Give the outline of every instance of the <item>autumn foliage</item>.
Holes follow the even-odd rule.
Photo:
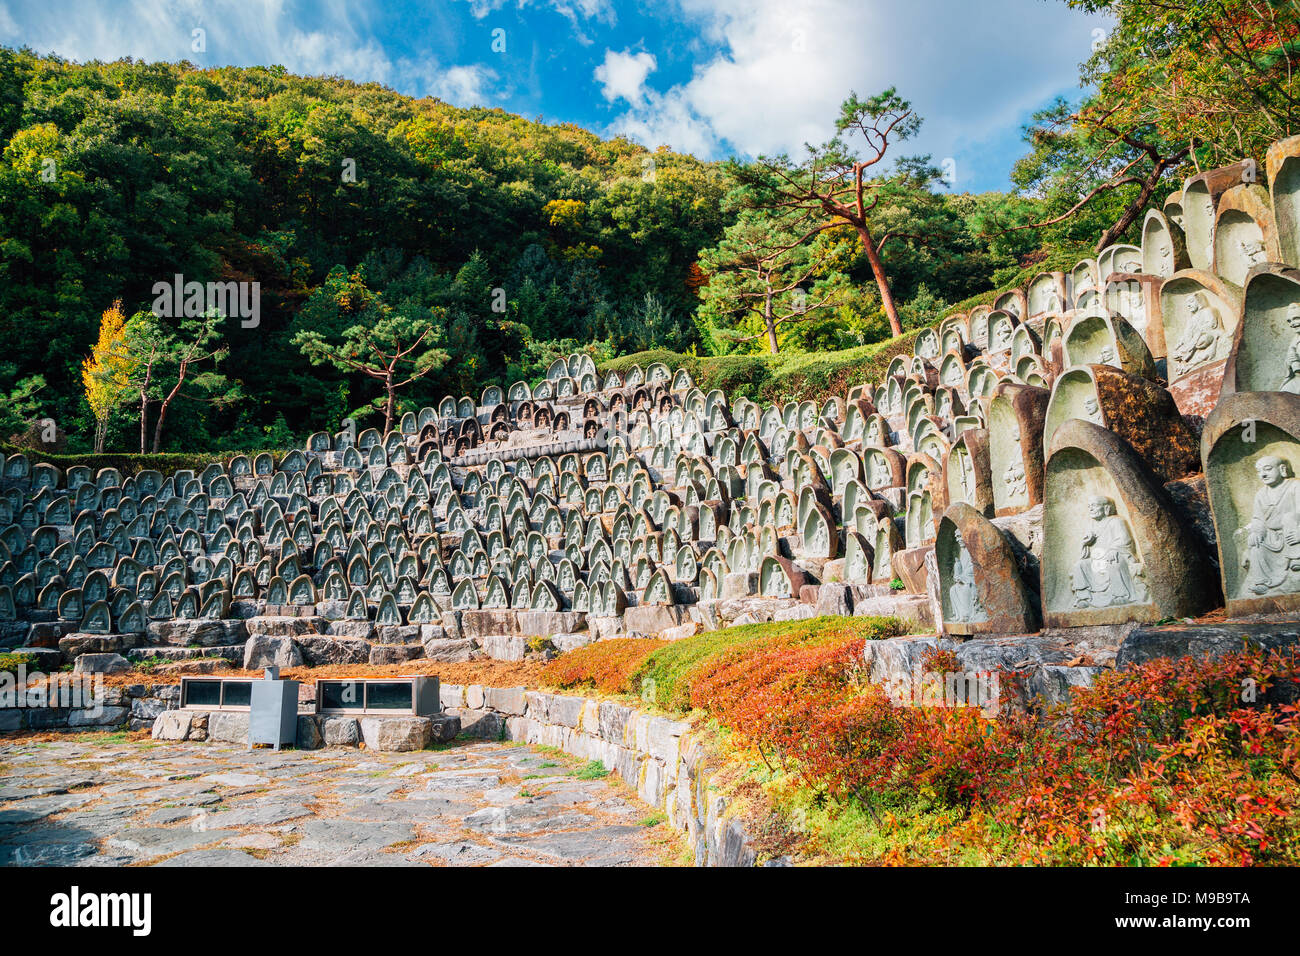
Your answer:
[[[979,844],[985,861],[1003,863],[1137,865],[1247,865],[1300,863],[1300,720],[1295,702],[1300,676],[1297,654],[1248,650],[1218,656],[1160,660],[1101,675],[1092,687],[1076,689],[1069,701],[1043,714],[1008,708],[992,719],[976,708],[898,706],[861,668],[865,640],[890,633],[890,623],[866,619],[823,619],[806,622],[727,629],[668,644],[641,640],[602,641],[549,664],[543,680],[556,685],[644,695],[647,680],[658,690],[653,701],[667,710],[702,712],[731,733],[732,742],[775,778],[791,781],[822,806],[863,809],[891,847],[876,862],[914,862],[951,857],[942,844]],[[892,832],[919,813],[928,821],[923,847]],[[921,669],[947,671],[959,666],[951,651],[928,654]]]
[[[543,677],[546,683],[563,688],[592,688],[608,694],[636,693],[630,682],[632,673],[651,653],[668,644],[664,640],[627,638],[600,641],[562,655],[547,665]]]

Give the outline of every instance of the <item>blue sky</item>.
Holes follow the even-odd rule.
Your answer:
[[[132,57],[213,65],[282,64],[294,72],[379,81],[405,94],[437,96],[460,106],[496,106],[534,118],[577,123],[604,135],[622,133],[651,147],[663,144],[707,158],[791,151],[828,137],[839,103],[851,88],[864,95],[895,85],[926,119],[921,134],[905,151],[953,161],[957,191],[1006,188],[1010,165],[1025,151],[1020,129],[1032,112],[1059,95],[1076,96],[1077,68],[1108,23],[1067,9],[1063,0],[688,0],[437,0],[433,2],[322,0],[0,0],[0,43],[79,60]],[[201,30],[204,49],[195,51],[195,30]]]

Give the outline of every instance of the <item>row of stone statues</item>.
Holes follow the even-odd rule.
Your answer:
[[[922,330],[881,379],[824,400],[764,405],[696,387],[688,373],[660,364],[602,375],[583,353],[556,361],[537,385],[519,382],[403,415],[393,432],[321,431],[277,462],[267,454],[171,475],[52,468],[13,455],[0,476],[0,642],[75,652],[110,645],[144,654],[177,622],[303,618],[312,635],[411,645],[411,656],[452,643],[464,654],[519,648],[520,638],[565,636],[568,642],[833,613],[896,613],[954,634],[1018,634],[1044,628],[1113,627],[1199,614],[1226,601],[1230,615],[1291,614],[1300,606],[1300,410],[1300,274],[1295,273],[1300,140],[1283,141],[1269,153],[1270,188],[1246,180],[1246,164],[1195,177],[1143,222],[1142,246],[1120,246]]]

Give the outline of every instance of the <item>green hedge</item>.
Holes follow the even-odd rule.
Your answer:
[[[891,360],[898,355],[910,355],[917,330],[910,330],[901,336],[883,342],[835,352],[768,355],[735,355],[704,357],[685,355],[665,350],[651,350],[617,358],[599,365],[601,377],[611,372],[625,373],[635,364],[643,368],[660,361],[673,371],[685,367],[696,385],[706,392],[720,388],[730,401],[742,396],[757,401],[781,403],[809,399],[821,401],[832,395],[845,395],[850,387],[869,381],[878,383],[883,377]]]
[[[602,377],[612,372],[625,373],[635,364],[643,368],[660,361],[673,371],[685,367],[696,385],[706,392],[718,387],[731,400],[741,396],[757,401],[779,403],[808,400],[820,402],[834,395],[845,396],[850,388],[869,381],[880,384],[892,359],[900,355],[911,357],[914,339],[921,328],[935,328],[949,315],[966,312],[978,305],[989,304],[1008,291],[1025,288],[1038,273],[1050,271],[1068,272],[1081,259],[1091,255],[1091,249],[1058,249],[1042,260],[1025,266],[1005,284],[952,305],[924,325],[904,331],[902,335],[884,341],[840,351],[827,352],[706,356],[686,355],[659,348],[619,357],[602,363],[597,368]]]
[[[214,462],[224,465],[237,455],[242,454],[252,457],[263,452],[259,451],[245,451],[143,454],[115,453],[62,455],[45,453],[35,449],[0,443],[0,453],[7,457],[21,451],[33,463],[47,463],[63,470],[80,465],[88,466],[94,473],[106,467],[116,468],[125,477],[147,470],[156,470],[166,476],[180,470],[199,471]],[[285,449],[267,449],[278,465],[287,453]]]

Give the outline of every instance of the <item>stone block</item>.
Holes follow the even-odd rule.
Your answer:
[[[370,643],[364,640],[310,635],[300,638],[297,642],[304,663],[311,667],[346,664],[361,664],[368,663],[370,656]]]
[[[425,717],[395,716],[391,717],[364,717],[359,720],[361,735],[367,749],[382,752],[401,752],[422,750],[432,742],[432,719]]]
[[[150,622],[147,631],[150,643],[183,647],[212,647],[242,644],[247,640],[248,634],[245,621],[240,620],[171,620]]]
[[[292,638],[285,636],[273,636],[263,633],[254,633],[246,643],[243,667],[247,670],[258,670],[270,666],[285,668],[300,667],[304,661],[298,646]]]
[[[507,716],[522,716],[525,712],[525,689],[521,686],[508,688],[485,688],[484,693],[486,706]]]
[[[208,739],[220,742],[247,744],[249,733],[249,714],[240,712],[210,712],[208,716]]]
[[[408,645],[402,644],[375,644],[370,647],[369,663],[376,666],[383,665],[402,664],[414,660],[423,658],[425,651],[424,647],[419,644]]]
[[[320,721],[320,728],[323,742],[325,746],[356,746],[361,740],[361,732],[357,718],[338,716],[321,716]]]

